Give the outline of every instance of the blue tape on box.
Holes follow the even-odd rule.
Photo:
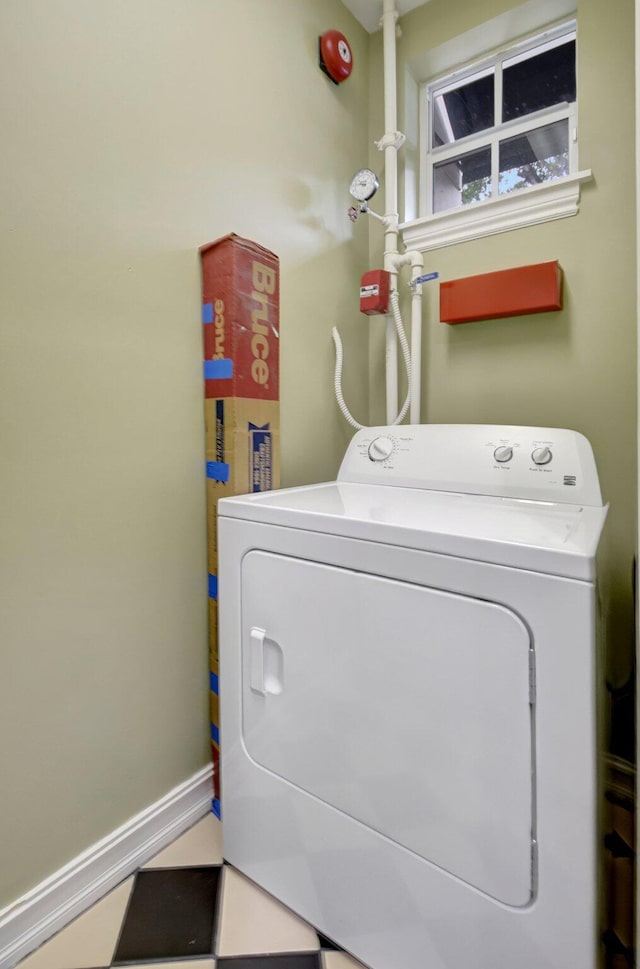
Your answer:
[[[211,303],[206,303],[202,305],[202,324],[208,324],[213,323],[214,319],[213,304]]]
[[[219,728],[215,724],[211,723],[210,725],[211,729],[211,740],[215,742],[215,743],[219,745]]]
[[[230,472],[230,468],[229,464],[222,462],[214,462],[210,461],[206,463],[206,474],[208,478],[224,483],[229,482]]]
[[[209,573],[208,576],[208,597],[212,599],[217,599],[218,593],[218,580],[217,576]]]
[[[214,673],[210,671],[210,689],[212,693],[218,695],[219,691],[218,684],[218,676]]]
[[[221,807],[219,799],[217,798],[212,800],[212,811],[217,818],[221,819]]]
[[[232,379],[233,375],[233,360],[228,358],[217,360],[204,360],[204,380],[210,380]]]

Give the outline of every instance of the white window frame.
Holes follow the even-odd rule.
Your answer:
[[[476,58],[459,70],[449,71],[422,83],[419,89],[421,109],[419,183],[420,217],[401,226],[405,244],[423,251],[551,219],[575,215],[579,209],[580,184],[592,177],[591,172],[578,170],[577,103],[561,103],[503,123],[435,148],[431,147],[432,113],[434,100],[439,95],[460,86],[468,78],[494,72],[495,117],[502,117],[502,64],[542,46],[555,46],[576,36],[576,21],[572,19],[546,29],[539,29],[523,41],[504,45],[489,56]],[[563,119],[567,119],[569,140],[569,175],[510,193],[499,194],[499,142]],[[433,168],[435,164],[485,147],[492,147],[492,198],[433,214],[429,212],[433,196]]]

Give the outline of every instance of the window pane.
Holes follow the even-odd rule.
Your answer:
[[[433,212],[435,213],[469,204],[491,197],[491,151],[489,147],[434,165]]]
[[[564,102],[571,103],[576,101],[575,39],[550,48],[532,50],[530,56],[523,59],[519,57],[504,63],[503,72],[503,122]]]
[[[494,77],[492,72],[483,76],[477,76],[458,87],[434,97],[433,116],[432,147],[450,143],[466,136],[483,130],[494,125]]]
[[[499,193],[504,194],[550,181],[569,174],[568,123],[566,119],[532,130],[526,134],[502,141],[499,148]]]

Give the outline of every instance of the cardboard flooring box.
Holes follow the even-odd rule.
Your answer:
[[[218,677],[217,584],[217,502],[221,497],[270,490],[280,485],[279,444],[279,261],[276,255],[254,242],[231,234],[201,248],[203,300],[202,312],[204,352],[208,559],[210,608],[209,613],[209,643],[210,665],[217,689]],[[211,701],[212,739],[215,797],[220,796],[217,769],[219,747],[218,692]]]

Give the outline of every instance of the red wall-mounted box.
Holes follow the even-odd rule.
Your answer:
[[[440,283],[440,318],[443,323],[455,324],[558,310],[562,308],[562,271],[557,260],[444,282]]]
[[[360,311],[366,315],[386,315],[389,311],[390,287],[391,274],[384,270],[379,269],[366,272],[361,278],[360,289]]]

